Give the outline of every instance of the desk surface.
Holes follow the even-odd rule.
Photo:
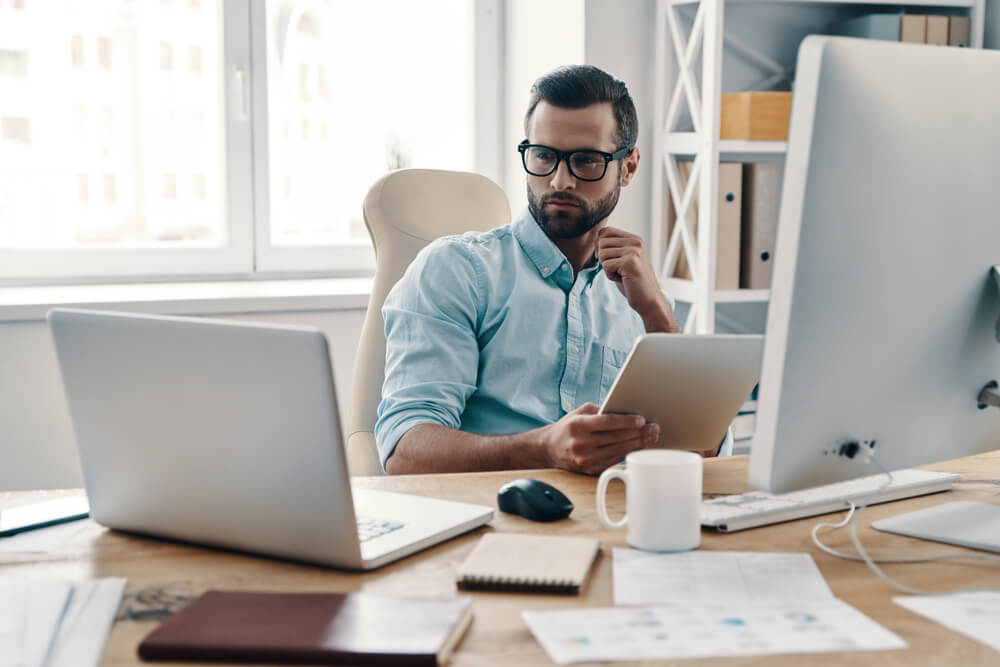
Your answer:
[[[451,665],[552,665],[519,616],[522,610],[612,605],[612,548],[626,546],[624,532],[602,530],[594,508],[595,478],[548,470],[355,479],[359,486],[412,493],[495,506],[495,490],[514,477],[531,476],[556,484],[577,506],[571,518],[552,524],[539,524],[498,512],[491,525],[369,573],[353,574],[137,537],[104,529],[91,521],[81,522],[71,541],[58,551],[46,554],[0,554],[0,580],[80,579],[90,577],[118,576],[127,577],[126,602],[138,603],[196,595],[210,588],[287,591],[361,591],[405,595],[455,595],[455,571],[484,531],[541,532],[598,537],[603,549],[582,595],[573,597],[533,594],[474,593],[474,623],[454,657]],[[730,534],[703,532],[702,549],[810,552],[834,594],[907,640],[909,647],[906,651],[774,656],[671,662],[662,664],[704,663],[790,665],[808,664],[935,665],[997,665],[999,653],[895,605],[890,599],[897,593],[861,564],[828,556],[813,545],[808,534],[816,519],[812,518]],[[995,485],[962,484],[951,492],[872,507],[866,511],[859,535],[873,554],[920,556],[962,550],[958,548],[872,531],[870,521],[951,500],[971,499],[1000,504],[1000,489]],[[942,590],[976,586],[1000,588],[1000,567],[986,563],[948,561],[928,564],[887,565],[884,570],[895,579],[919,588]],[[136,647],[157,621],[120,620],[114,624],[104,654],[103,665],[139,665]],[[745,492],[747,457],[706,460],[704,487],[705,494]],[[967,480],[1000,478],[999,451],[926,467],[965,474]],[[828,532],[824,541],[837,550],[852,550],[847,530]],[[608,494],[609,507],[618,512],[625,510],[622,485],[613,485]]]

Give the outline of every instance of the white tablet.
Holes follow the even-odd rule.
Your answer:
[[[644,335],[635,344],[601,408],[601,413],[639,414],[660,426],[660,438],[651,447],[692,450],[713,450],[720,445],[730,424],[758,381],[761,367],[763,337],[759,335],[690,335],[653,333]]]

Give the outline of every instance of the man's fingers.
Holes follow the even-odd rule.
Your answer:
[[[654,423],[649,423],[639,429],[626,429],[615,431],[608,431],[594,432],[595,441],[599,442],[598,446],[602,448],[614,447],[621,443],[629,442],[636,439],[644,445],[649,445],[654,443],[659,439],[660,431],[659,426]]]
[[[598,230],[598,239],[623,238],[641,238],[636,235],[616,227],[606,226]]]
[[[598,415],[600,408],[595,403],[588,402],[581,405],[574,410],[568,414],[591,415]]]
[[[640,415],[607,413],[605,414],[595,414],[579,417],[580,426],[591,432],[635,429],[640,428],[646,424],[646,419]]]
[[[638,439],[643,440],[646,436],[646,427],[635,428],[601,431],[595,431],[588,436],[584,437],[583,441],[589,446],[596,448],[606,448],[627,441]]]
[[[587,471],[591,474],[598,475],[606,469],[623,461],[628,454],[634,451],[641,450],[648,446],[644,439],[640,438],[637,438],[618,443],[613,446],[601,448],[595,456]]]
[[[606,264],[608,261],[633,256],[638,257],[638,255],[634,248],[630,246],[624,246],[615,248],[599,249],[596,253],[597,258],[602,264]]]
[[[598,239],[597,244],[597,249],[624,248],[630,248],[641,247],[643,244],[641,238],[628,236],[605,236]]]

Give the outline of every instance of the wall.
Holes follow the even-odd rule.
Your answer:
[[[639,171],[628,187],[623,190],[610,224],[647,238],[650,229],[653,151],[653,95],[654,69],[651,65],[654,50],[655,4],[652,0],[633,0],[626,2],[614,0],[585,0],[585,62],[606,70],[626,83],[636,105],[639,129],[637,146],[640,154]]]
[[[0,322],[0,458],[0,491],[29,489],[78,487],[83,485],[70,422],[52,344],[45,321],[25,321],[21,322]],[[314,326],[322,329],[329,338],[342,424],[346,422],[354,360],[364,313],[363,309],[338,311],[254,313],[211,316],[235,320]]]
[[[501,145],[501,155],[504,161],[504,179],[502,183],[510,202],[512,212],[516,217],[526,206],[526,182],[523,168],[516,150],[517,144],[525,138],[523,122],[532,83],[541,75],[561,65],[584,62],[584,6],[582,0],[547,0],[543,3],[532,0],[508,0],[505,5],[504,30],[505,52],[504,56],[505,100],[504,135]]]

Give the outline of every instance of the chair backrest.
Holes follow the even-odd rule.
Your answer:
[[[351,475],[376,475],[381,473],[373,432],[384,378],[385,350],[384,322],[381,310],[386,296],[421,249],[436,238],[472,231],[486,231],[509,223],[511,216],[509,204],[503,190],[489,178],[473,173],[418,169],[406,169],[389,173],[374,183],[363,202],[364,219],[376,253],[376,271],[366,316],[363,324],[353,377],[351,406],[348,423],[347,454]]]

